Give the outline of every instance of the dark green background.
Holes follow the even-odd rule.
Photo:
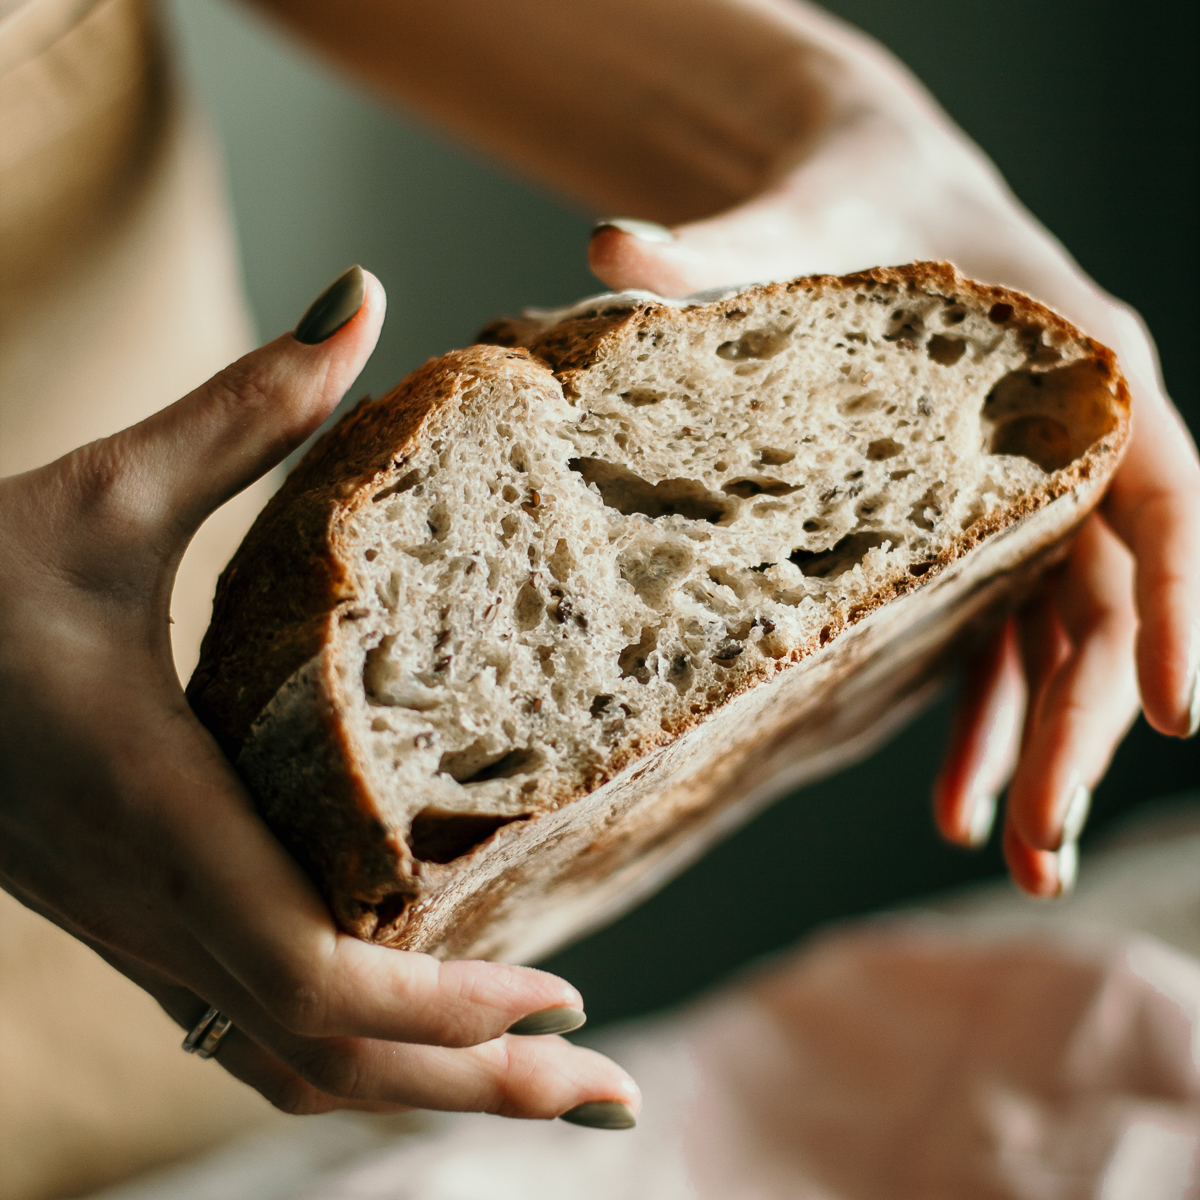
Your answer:
[[[215,119],[225,149],[250,298],[263,336],[290,327],[313,294],[348,263],[358,261],[376,271],[389,290],[389,319],[380,347],[354,393],[381,392],[426,357],[465,343],[486,319],[527,305],[565,302],[596,289],[583,260],[590,221],[428,136],[331,79],[327,72],[241,14],[209,0],[177,0],[173,8],[196,84]],[[1140,309],[1158,341],[1169,386],[1195,431],[1200,422],[1196,383],[1197,267],[1197,4],[1026,0],[954,6],[920,1],[841,0],[829,7],[878,37],[904,59],[1000,166],[1016,192],[1102,284]],[[949,696],[874,757],[837,777],[787,797],[628,917],[547,963],[583,988],[594,1023],[640,1012],[688,995],[754,956],[786,944],[822,923],[1000,872],[997,852],[967,855],[939,845],[930,827],[928,794],[952,705]],[[1200,743],[1163,740],[1140,722],[1121,749],[1097,796],[1089,837],[1138,803],[1200,784]]]

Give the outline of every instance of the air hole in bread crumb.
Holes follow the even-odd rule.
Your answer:
[[[800,490],[797,486],[787,484],[780,480],[769,477],[745,477],[730,481],[722,486],[722,492],[745,499],[749,499],[758,495],[785,496]]]
[[[753,359],[759,360],[772,358],[779,353],[787,346],[791,329],[783,330],[760,329],[748,331],[737,340],[721,343],[716,350],[717,355],[725,360],[734,361]]]
[[[694,680],[694,672],[688,657],[683,654],[677,654],[671,658],[667,673],[667,679],[681,696],[686,694],[691,688]]]
[[[659,541],[642,539],[620,552],[617,563],[621,576],[634,590],[642,601],[651,608],[663,609],[669,595],[694,564],[694,552],[691,543],[680,539]]]
[[[785,513],[789,511],[789,506],[779,503],[763,502],[754,505],[750,510],[751,517],[762,519],[778,513]]]
[[[686,518],[716,524],[728,517],[734,510],[733,504],[718,494],[711,492],[699,481],[686,479],[667,479],[653,485],[625,467],[594,458],[572,458],[568,463],[570,469],[580,474],[588,484],[594,484],[606,505],[625,515],[639,513],[653,519],[669,515],[680,515]]]
[[[1022,370],[1012,371],[999,380],[986,399],[981,415],[990,453],[1017,455],[1027,458],[1047,472],[1058,470],[1082,456],[1097,441],[1116,426],[1107,371],[1101,364],[1085,361],[1041,372]]]
[[[421,470],[412,470],[405,475],[393,485],[375,494],[372,498],[376,503],[388,497],[406,492],[413,488],[421,479]]]
[[[772,660],[777,661],[793,657],[792,652],[787,645],[774,636],[767,638],[763,638],[759,644],[759,649],[764,656]]]
[[[446,752],[441,757],[438,770],[465,785],[503,778],[510,778],[535,771],[543,764],[544,759],[539,751],[529,748],[508,749],[497,752],[488,752],[480,739],[463,750]]]
[[[900,349],[914,350],[924,331],[924,321],[919,313],[903,309],[897,309],[891,315],[888,331],[884,336],[884,340],[895,343]]]
[[[930,337],[926,347],[928,355],[932,361],[944,366],[951,366],[957,363],[962,357],[966,349],[966,342],[963,338],[949,337],[939,334],[935,334]]]
[[[366,653],[363,670],[363,685],[369,704],[411,709],[417,711],[429,711],[438,707],[441,701],[439,689],[428,686],[392,658],[392,651],[397,635],[390,635]]]
[[[439,541],[444,540],[451,527],[451,519],[449,510],[445,504],[437,504],[430,509],[428,514],[427,523],[432,537]]]
[[[659,631],[657,627],[647,626],[642,629],[639,641],[626,647],[617,658],[622,677],[631,677],[641,684],[649,683],[652,673],[648,665],[649,656],[655,651]]]
[[[711,581],[719,585],[727,587],[741,600],[745,599],[747,592],[747,583],[741,578],[738,568],[727,565],[720,564],[709,567],[708,576]],[[763,564],[764,568],[774,564]]]
[[[421,861],[443,864],[449,863],[470,853],[493,836],[499,829],[516,821],[528,820],[529,813],[511,816],[450,812],[427,806],[418,812],[412,822],[408,842],[414,857]]]
[[[768,447],[762,447],[759,451],[760,462],[767,466],[774,466],[785,465],[793,461],[796,456],[795,452],[778,448]]]
[[[866,415],[883,407],[884,401],[879,392],[867,391],[844,400],[838,404],[838,411],[844,416]]]
[[[1044,471],[1051,472],[1067,465],[1073,460],[1070,433],[1065,425],[1049,417],[1031,415],[1015,418],[998,427],[991,441],[989,452],[993,454],[1021,456],[1037,463]]]
[[[558,539],[554,550],[549,557],[548,562],[552,574],[558,582],[566,582],[571,570],[575,567],[575,562],[569,546],[565,539]]]
[[[809,551],[798,548],[788,558],[805,576],[833,579],[838,577],[859,564],[870,550],[888,542],[897,545],[903,543],[903,538],[893,533],[863,531],[848,534],[826,551]]]
[[[527,582],[519,589],[514,605],[514,618],[519,629],[525,631],[535,628],[541,621],[545,606],[544,598],[532,583]]]
[[[929,488],[911,509],[908,516],[910,523],[926,531],[931,532],[935,529],[936,517],[941,516],[941,509],[937,502],[938,498],[937,488]],[[932,516],[926,515],[932,512]]]
[[[883,461],[894,457],[902,453],[904,449],[903,445],[890,438],[883,438],[870,442],[867,448],[866,457],[871,461]]]
[[[664,399],[664,395],[652,389],[646,388],[634,388],[620,394],[621,398],[636,407],[640,407],[655,404]]]

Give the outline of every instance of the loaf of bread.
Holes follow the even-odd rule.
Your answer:
[[[1103,493],[1129,432],[1129,396],[1112,353],[1030,298],[965,280],[949,264],[921,263],[838,278],[819,276],[678,301],[627,292],[489,327],[481,344],[428,362],[381,400],[363,402],[315,445],[263,512],[224,574],[189,700],[243,775],[266,821],[321,887],[342,927],[366,939],[444,956],[531,960],[619,913],[778,793],[859,755],[913,711],[959,655],[1024,596]]]

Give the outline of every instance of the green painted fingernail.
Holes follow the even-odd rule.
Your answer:
[[[974,801],[968,831],[968,844],[973,848],[982,847],[989,841],[994,824],[997,807],[997,798],[992,795],[984,794],[976,797]]]
[[[355,265],[343,273],[314,300],[300,320],[293,333],[294,338],[302,344],[314,345],[325,341],[348,323],[361,308],[365,294],[364,274],[360,266]]]
[[[560,1115],[560,1119],[570,1123],[591,1128],[620,1130],[636,1127],[636,1119],[631,1109],[624,1103],[613,1101],[593,1101],[583,1103]]]
[[[1078,841],[1090,810],[1092,795],[1090,790],[1080,781],[1073,788],[1064,813],[1061,839],[1064,844]]]
[[[519,1020],[507,1029],[507,1033],[522,1036],[535,1036],[567,1033],[581,1028],[587,1020],[585,1013],[580,1010],[567,1006],[558,1006],[534,1012]]]
[[[1077,881],[1079,866],[1079,854],[1077,842],[1067,842],[1055,853],[1058,878],[1055,897],[1064,897],[1070,894],[1073,890]]]

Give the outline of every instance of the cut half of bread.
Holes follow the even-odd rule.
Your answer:
[[[429,362],[380,401],[364,401],[315,446],[268,505],[223,575],[189,700],[244,776],[267,822],[321,886],[341,926],[363,938],[440,955],[530,960],[624,910],[777,793],[861,754],[917,705],[957,657],[1026,593],[1104,492],[1129,432],[1128,392],[1111,353],[1026,296],[964,280],[949,264],[925,263],[840,277],[811,277],[680,302],[629,292],[489,327],[488,342]]]

